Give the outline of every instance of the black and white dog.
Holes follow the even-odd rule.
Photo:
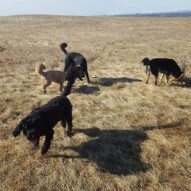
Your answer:
[[[66,50],[67,45],[66,43],[62,43],[61,45],[60,43],[60,47],[62,51],[63,51],[66,56],[65,61],[64,72],[67,72],[68,68],[72,65],[76,65],[77,67],[81,67],[83,72],[79,73],[78,79],[79,78],[80,80],[84,80],[81,78],[84,78],[84,72],[87,78],[88,83],[91,83],[89,77],[87,66],[87,61],[85,57],[79,53],[74,52],[68,53]],[[80,69],[79,71],[81,71]]]
[[[151,60],[148,59],[150,58],[145,58],[141,61],[146,67],[146,72],[148,73],[148,77],[147,78],[146,83],[148,83],[150,77],[150,73],[152,73],[154,75],[155,79],[155,85],[157,85],[157,81],[158,79],[159,73],[162,73],[161,79],[160,80],[160,84],[165,74],[166,78],[166,84],[169,85],[169,76],[172,75],[177,81],[181,79],[183,77],[184,73],[180,68],[176,62],[174,61],[176,60],[165,58],[155,58]]]
[[[61,121],[61,125],[65,128],[67,123],[68,127],[67,132],[68,137],[73,135],[72,128],[72,105],[69,99],[63,95],[56,97],[52,99],[47,103],[38,108],[34,109],[30,114],[20,121],[20,122],[13,131],[12,133],[14,137],[16,137],[23,131],[24,134],[29,141],[33,143],[35,148],[39,147],[39,140],[41,136],[45,136],[45,140],[41,152],[42,155],[46,153],[50,147],[51,143],[52,138],[53,140],[54,131],[53,129],[57,122]]]

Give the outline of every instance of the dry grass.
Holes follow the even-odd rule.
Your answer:
[[[84,190],[99,191],[108,190],[125,191],[129,190],[136,191],[180,191],[191,190],[191,86],[190,82],[191,40],[190,30],[191,22],[190,18],[179,19],[139,18],[91,17],[22,16],[15,17],[0,17],[0,118],[0,187],[2,191],[17,190],[32,190],[36,191],[53,190]],[[60,42],[68,42],[68,51],[76,51],[81,53],[88,59],[90,79],[95,82],[92,86],[84,82],[77,81],[72,93],[69,97],[73,105],[73,119],[75,134],[71,139],[66,136],[59,124],[55,127],[55,134],[51,148],[46,156],[41,156],[39,150],[35,151],[23,135],[15,139],[10,135],[18,122],[34,108],[46,102],[53,97],[59,94],[57,84],[52,84],[48,89],[47,95],[42,94],[39,78],[34,72],[35,63],[44,62],[48,68],[62,69],[64,56],[59,47]],[[186,58],[187,68],[187,83],[183,86],[174,85],[167,88],[164,83],[159,87],[155,87],[153,77],[147,86],[145,82],[145,70],[139,62],[145,57],[168,57],[173,58],[179,63]]]

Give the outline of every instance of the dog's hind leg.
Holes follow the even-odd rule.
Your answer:
[[[160,85],[164,76],[164,74],[162,74],[159,80]]]
[[[68,111],[66,115],[65,113],[65,119],[67,123],[68,127],[67,134],[69,136],[73,136],[72,127],[73,126],[72,123],[72,110],[70,111]]]
[[[53,140],[54,131],[52,128],[48,133],[49,134],[45,135],[45,141],[42,148],[41,153],[43,156],[46,152],[47,154],[48,148],[49,150],[51,143],[52,138]]]
[[[65,128],[66,128],[66,124],[65,119],[62,119],[61,122],[62,127]]]
[[[169,80],[169,75],[166,74],[166,85],[170,85]]]
[[[154,75],[155,77],[155,85],[157,85],[158,77],[158,75]]]

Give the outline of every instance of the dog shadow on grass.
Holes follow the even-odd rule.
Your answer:
[[[95,80],[97,81],[93,82],[93,84],[97,84],[103,86],[107,86],[105,87],[111,86],[116,83],[131,83],[138,82],[142,82],[142,80],[138,79],[123,77],[119,77],[121,78],[99,78]]]
[[[189,77],[185,77],[184,82],[182,84],[175,81],[176,82],[172,82],[172,85],[175,86],[185,88],[191,88],[191,78]]]
[[[143,162],[142,163],[141,156],[141,145],[147,138],[146,133],[142,131],[120,130],[101,130],[98,128],[91,128],[89,129],[76,129],[74,133],[82,133],[88,136],[94,138],[86,142],[85,142],[78,146],[65,147],[61,148],[65,151],[66,150],[72,150],[78,153],[78,156],[70,156],[63,154],[50,155],[49,157],[60,158],[66,159],[69,158],[76,158],[87,159],[96,163],[98,168],[102,172],[108,172],[112,174],[119,175],[126,175],[133,174],[141,172],[148,170],[149,166]]]
[[[186,119],[182,119],[179,123],[179,121],[172,123],[160,125],[139,127],[139,130],[100,130],[99,128],[79,129],[75,129],[75,134],[81,133],[87,136],[92,139],[85,142],[78,146],[73,146],[63,147],[60,149],[64,151],[69,150],[75,151],[78,155],[77,156],[62,154],[49,155],[48,157],[58,158],[62,158],[64,160],[69,158],[76,159],[74,158],[81,159],[87,159],[97,164],[98,168],[101,172],[107,172],[111,174],[118,175],[127,175],[136,174],[141,172],[145,172],[151,168],[149,164],[143,163],[141,155],[142,151],[141,146],[144,142],[144,141],[148,140],[147,132],[153,130],[157,129],[178,128],[187,122]]]
[[[99,89],[98,85],[108,87],[114,85],[112,84],[121,83],[129,83],[138,82],[142,82],[142,80],[138,79],[129,78],[123,77],[119,78],[94,78],[94,81],[92,81],[92,85],[91,86],[89,85],[83,85],[78,88],[74,89],[73,91],[74,93],[85,94],[98,94],[100,91],[100,87]]]
[[[140,129],[144,131],[144,132],[153,130],[157,129],[161,129],[176,128],[181,128],[184,124],[188,124],[188,120],[186,118],[182,118],[184,119],[181,119],[181,121],[173,122],[174,123],[162,124],[159,123],[155,126],[132,126],[133,129]]]
[[[187,77],[186,76],[185,83],[182,87],[189,88],[191,88],[191,78]]]
[[[100,88],[96,86],[97,87],[93,86],[82,85],[81,87],[80,85],[80,87],[73,90],[74,93],[85,94],[98,94],[100,90]]]

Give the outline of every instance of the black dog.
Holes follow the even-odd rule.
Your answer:
[[[67,84],[64,89],[63,94],[65,96],[69,95],[71,92],[72,87],[75,82],[76,78],[78,78],[80,73],[81,73],[82,68],[76,65],[70,65],[66,73],[66,80],[68,81]]]
[[[180,78],[182,78],[184,74],[184,72],[183,72],[175,61],[176,60],[165,58],[157,58],[150,60],[148,59],[150,58],[145,58],[141,61],[146,67],[146,72],[148,72],[148,76],[146,82],[147,83],[148,83],[150,75],[150,72],[154,75],[155,79],[155,85],[157,85],[157,82],[159,73],[162,73],[161,79],[160,80],[160,84],[165,74],[166,76],[166,84],[169,85],[169,76],[172,75],[175,79],[176,80],[180,80]]]
[[[68,98],[63,95],[56,97],[52,99],[47,103],[38,108],[34,109],[29,115],[22,120],[20,122],[17,126],[12,133],[14,137],[16,137],[23,131],[24,134],[28,140],[34,144],[35,148],[40,146],[39,145],[39,140],[41,136],[45,136],[45,141],[43,146],[41,152],[42,155],[46,153],[48,150],[51,144],[51,140],[53,139],[54,131],[53,129],[57,122],[61,121],[61,125],[65,128],[67,123],[68,127],[67,132],[68,137],[73,135],[72,130],[72,105]]]
[[[66,56],[65,61],[64,71],[67,72],[67,71],[70,66],[71,65],[75,65],[82,68],[81,72],[79,72],[79,74],[78,78],[81,80],[84,80],[82,79],[84,76],[84,72],[87,78],[88,83],[91,83],[89,77],[87,66],[87,61],[84,56],[79,53],[74,52],[68,53],[66,50],[67,44],[65,43],[63,43],[61,44],[60,45],[61,50],[65,53]]]

